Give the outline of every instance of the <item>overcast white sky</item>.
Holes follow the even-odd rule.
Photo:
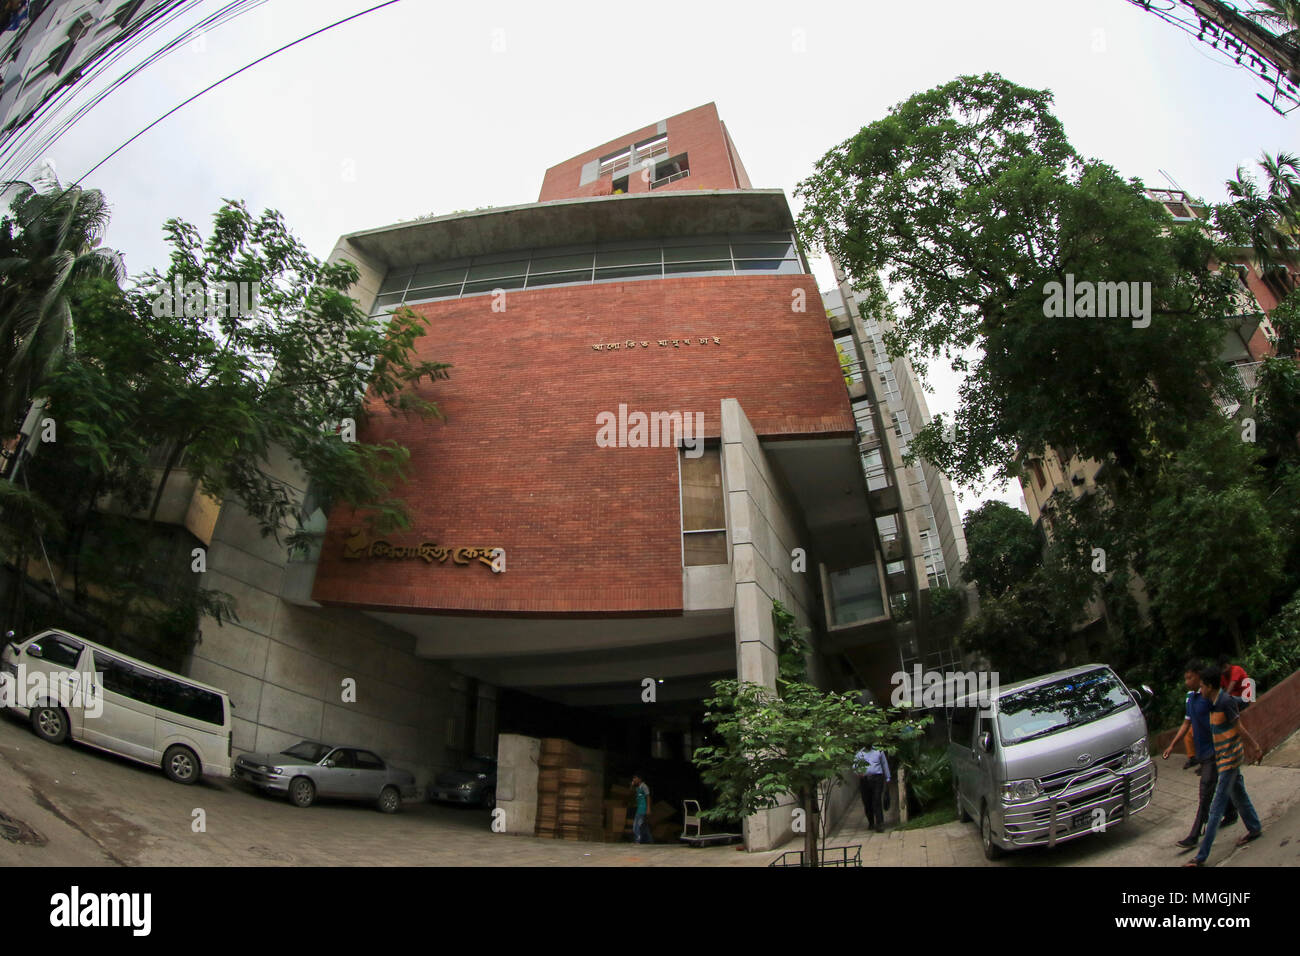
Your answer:
[[[86,181],[105,192],[115,211],[106,244],[123,251],[132,274],[164,263],[161,223],[177,215],[206,229],[222,198],[243,198],[254,210],[275,207],[317,256],[327,256],[339,235],[421,215],[536,201],[545,168],[630,130],[711,101],[716,102],[756,187],[793,189],[823,153],[909,95],[964,74],[995,71],[1022,85],[1054,91],[1056,112],[1075,147],[1155,186],[1168,185],[1158,170],[1168,171],[1181,187],[1212,201],[1223,199],[1223,180],[1263,150],[1300,149],[1300,110],[1285,120],[1257,99],[1254,78],[1125,0],[932,0],[924,4],[866,2],[698,2],[682,4],[404,0],[291,49],[205,95],[131,145]],[[290,40],[373,4],[374,0],[272,0],[253,12],[166,59],[119,90],[47,154],[65,181],[78,177],[141,127],[205,85]],[[933,368],[928,400],[933,413],[954,408],[956,378]],[[1019,489],[959,489],[962,513],[992,495],[1019,504]],[[814,267],[824,289],[832,284],[825,262]],[[220,4],[203,0],[196,11],[211,12]]]

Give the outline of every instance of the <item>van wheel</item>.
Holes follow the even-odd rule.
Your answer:
[[[306,777],[297,777],[291,783],[289,789],[290,798],[295,806],[303,808],[310,807],[314,802],[316,794],[316,789],[312,781]]]
[[[62,708],[50,706],[39,706],[32,709],[30,716],[31,725],[36,734],[43,739],[54,744],[61,744],[67,739],[69,731],[69,724],[67,714]]]
[[[163,756],[162,767],[167,777],[175,782],[183,784],[195,784],[201,776],[201,767],[197,756],[192,750],[185,746],[177,744],[167,748]]]
[[[381,793],[378,800],[378,809],[382,812],[391,814],[397,812],[401,806],[401,797],[399,791],[394,786],[386,786]]]
[[[957,815],[958,821],[963,823],[970,822],[972,818],[965,808],[962,802],[959,788],[954,783],[954,797],[956,805]]]
[[[1001,858],[1004,851],[993,841],[990,816],[986,805],[981,809],[980,830],[981,840],[985,858],[991,861]]]

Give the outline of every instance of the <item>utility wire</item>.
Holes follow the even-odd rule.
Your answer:
[[[378,10],[398,3],[401,0],[386,0],[386,1],[334,22],[288,43],[251,62],[209,85],[175,106],[139,131],[115,149],[84,173],[77,181],[83,181],[103,165],[136,140],[163,121],[190,103],[229,80],[274,56],[296,45],[346,23]]]
[[[6,157],[6,165],[12,167],[9,157],[18,152],[25,151],[31,142],[57,115],[65,98],[75,95],[74,89],[78,84],[97,77],[108,69],[109,64],[121,58],[147,38],[158,32],[171,22],[188,12],[182,4],[168,8],[162,8],[161,13],[130,25],[109,51],[92,66],[89,74],[81,80],[61,86],[41,102],[27,121],[12,131],[13,135],[6,137],[0,155]]]
[[[6,178],[11,178],[32,164],[83,117],[136,75],[196,37],[225,24],[261,5],[268,0],[235,0],[185,30],[117,77],[69,116],[60,119],[63,104],[57,102],[72,86],[65,87],[40,107],[36,118],[17,136],[0,148],[0,156],[4,159]],[[79,84],[85,86],[96,80],[147,38],[190,11],[184,6],[170,10],[162,19],[150,21],[101,58]]]

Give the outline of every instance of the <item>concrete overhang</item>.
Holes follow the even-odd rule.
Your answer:
[[[346,235],[342,239],[363,254],[390,269],[479,255],[612,241],[765,232],[790,232],[795,224],[783,190],[776,189],[748,190],[701,190],[567,199],[467,212],[402,223]]]
[[[770,440],[761,442],[764,452],[793,495],[819,557],[838,569],[874,561],[876,534],[855,438],[846,436],[814,439]]]
[[[637,648],[687,644],[733,631],[733,613],[727,609],[671,616],[575,619],[564,617],[507,618],[367,611],[369,616],[416,636],[416,656],[444,661],[507,660],[566,654],[612,654]]]

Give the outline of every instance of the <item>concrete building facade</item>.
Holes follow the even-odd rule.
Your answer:
[[[291,738],[335,737],[364,742],[425,779],[469,753],[495,753],[498,731],[527,760],[526,740],[571,725],[575,742],[682,772],[677,797],[690,796],[689,757],[702,738],[703,703],[716,679],[738,677],[775,687],[777,656],[773,601],[778,599],[813,636],[813,676],[825,686],[884,694],[900,660],[898,645],[924,628],[922,593],[965,549],[945,480],[919,506],[901,470],[883,494],[863,472],[863,438],[824,303],[794,233],[793,216],[781,191],[752,188],[712,103],[611,140],[547,170],[538,203],[421,219],[343,236],[331,256],[353,262],[361,277],[350,294],[377,319],[406,307],[428,324],[417,357],[452,364],[451,377],[427,388],[447,418],[430,422],[375,414],[360,429],[366,442],[395,441],[411,450],[405,488],[411,530],[379,538],[368,532],[362,513],[324,503],[289,461],[272,464],[302,498],[302,522],[317,543],[293,557],[228,504],[212,527],[209,584],[237,595],[240,621],[206,625],[190,666],[195,677],[228,689],[235,703],[237,750],[276,748]],[[768,849],[791,837],[791,805],[746,820],[749,848]],[[900,557],[913,603],[894,601]],[[882,540],[880,517],[899,516],[898,535]],[[918,393],[897,409],[925,419]],[[516,806],[507,816],[527,830],[528,812]]]

